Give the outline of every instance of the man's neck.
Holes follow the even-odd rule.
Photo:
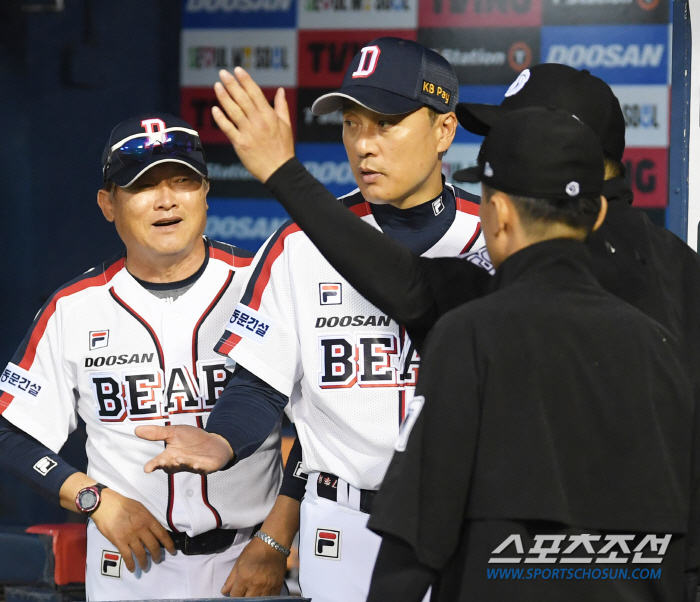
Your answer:
[[[126,267],[130,274],[143,281],[154,283],[160,283],[179,282],[193,275],[202,265],[206,257],[206,252],[204,240],[200,238],[193,248],[176,255],[157,256],[141,254],[130,252],[127,248]]]

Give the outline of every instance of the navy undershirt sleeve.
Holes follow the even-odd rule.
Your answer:
[[[233,466],[236,462],[252,455],[262,444],[274,428],[288,402],[289,398],[238,364],[232,377],[217,401],[209,416],[205,431],[223,436],[228,441],[234,452],[234,461],[227,465],[224,470]]]
[[[300,472],[300,468],[302,459],[302,447],[298,438],[296,438],[288,456],[285,468],[283,481],[278,495],[284,495],[299,501],[304,497],[308,475]]]
[[[58,502],[60,489],[67,478],[78,471],[67,463],[57,454],[53,452],[38,441],[15,426],[6,419],[0,415],[0,468],[12,474],[36,492],[53,502]]]

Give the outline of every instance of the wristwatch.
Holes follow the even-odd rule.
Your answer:
[[[81,512],[89,515],[99,507],[101,500],[101,493],[103,489],[107,488],[105,485],[98,483],[95,485],[86,487],[80,490],[77,495],[75,501],[77,509]]]

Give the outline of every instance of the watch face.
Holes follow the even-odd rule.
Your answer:
[[[98,497],[96,492],[91,489],[87,489],[80,492],[78,499],[78,503],[80,508],[85,512],[89,512],[96,507],[98,501]]]

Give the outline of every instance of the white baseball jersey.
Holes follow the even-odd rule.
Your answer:
[[[57,291],[40,311],[16,355],[0,377],[0,414],[57,453],[81,416],[87,425],[88,475],[127,497],[140,501],[168,529],[193,536],[217,528],[247,528],[262,522],[269,512],[279,487],[281,468],[278,428],[255,454],[230,469],[204,477],[188,473],[169,475],[160,470],[146,475],[142,466],[164,449],[162,442],[149,442],[136,437],[133,430],[139,425],[185,424],[202,427],[231,374],[224,369],[225,360],[212,350],[236,304],[252,258],[248,252],[205,238],[209,257],[206,269],[190,289],[170,304],[156,297],[138,283],[126,269],[123,257],[90,270]]]
[[[289,222],[277,231],[257,254],[241,302],[231,318],[217,349],[290,398],[291,415],[303,448],[303,472],[331,472],[359,489],[378,489],[390,461],[406,405],[412,396],[417,378],[419,357],[403,328],[375,307],[350,286],[326,260],[296,224]],[[422,256],[427,257],[457,256],[483,246],[477,205],[460,197],[456,189],[456,216],[448,231]],[[344,203],[367,223],[380,230],[368,204],[358,191],[343,198]]]

